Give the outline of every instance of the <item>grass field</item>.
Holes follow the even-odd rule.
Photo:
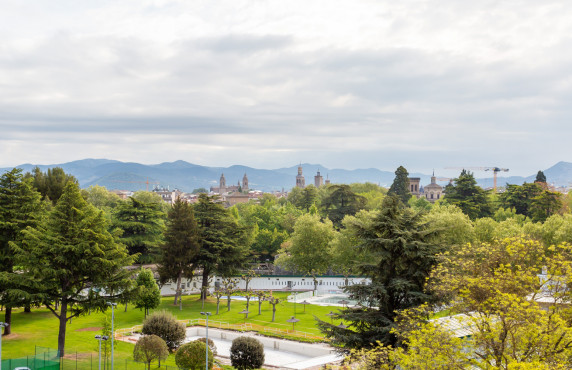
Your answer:
[[[12,322],[12,334],[2,338],[2,359],[17,358],[34,354],[35,346],[57,348],[58,321],[54,315],[44,308],[35,308],[32,313],[25,313],[21,310],[14,310]],[[313,334],[319,337],[320,333],[316,326],[314,315],[323,320],[329,321],[328,313],[337,308],[307,305],[304,313],[304,307],[300,304],[295,305],[286,301],[288,293],[282,292],[273,293],[285,300],[277,306],[275,323],[271,323],[272,313],[272,306],[267,302],[262,303],[262,313],[258,316],[258,302],[251,302],[249,310],[251,312],[246,322],[252,324],[254,328],[269,327],[292,330],[292,324],[286,322],[293,314],[296,308],[296,317],[300,320],[296,325],[296,330]],[[198,319],[204,317],[200,315],[200,311],[208,311],[212,313],[211,322],[219,321],[234,324],[240,324],[245,322],[244,315],[238,313],[246,308],[246,301],[233,300],[231,304],[231,311],[227,312],[226,301],[221,300],[220,314],[216,315],[216,300],[212,298],[207,299],[204,310],[201,301],[197,295],[183,297],[183,309],[179,311],[179,306],[173,306],[173,297],[163,298],[160,307],[155,310],[169,310],[179,319]],[[92,313],[74,319],[67,325],[66,344],[66,352],[67,356],[73,356],[77,353],[78,358],[86,358],[93,354],[97,355],[97,341],[93,337],[100,333],[104,313]],[[144,312],[131,306],[124,312],[125,306],[118,306],[115,311],[115,329],[128,328],[141,324],[144,319]],[[117,366],[127,359],[132,359],[133,344],[123,342],[119,342],[115,350],[115,359]],[[174,356],[172,355],[166,363],[174,365]],[[3,320],[3,312],[0,316]]]

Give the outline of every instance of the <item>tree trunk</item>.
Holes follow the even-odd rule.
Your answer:
[[[125,309],[124,312],[127,312],[127,308],[128,304],[126,301],[125,305]]]
[[[258,314],[261,315],[261,309],[262,301],[259,296],[258,310]]]
[[[177,302],[178,297],[180,299],[181,288],[182,272],[183,271],[180,271],[178,276],[177,279],[176,293],[175,294],[174,305],[177,305],[178,301]]]
[[[227,312],[230,311],[231,307],[231,295],[229,294],[227,294]]]
[[[250,296],[247,295],[246,298],[246,311],[249,311],[249,306]],[[248,318],[248,312],[246,315],[246,318]]]
[[[220,314],[219,313],[220,299],[221,298],[217,298],[217,308],[216,315]]]
[[[63,357],[65,353],[65,340],[67,320],[67,299],[63,298],[60,304],[59,330],[58,337],[58,347],[59,357]]]
[[[25,303],[24,312],[27,313],[31,313],[31,306],[28,302],[26,305]]]
[[[272,318],[272,322],[276,321],[275,320],[275,315],[276,309],[274,303],[273,305],[273,309]]]
[[[7,335],[11,334],[12,320],[12,308],[10,305],[6,305],[5,316],[5,323],[9,325],[4,328],[4,334],[2,335]]]
[[[208,281],[209,273],[208,269],[204,268],[203,267],[202,280],[201,298],[206,300],[206,297],[208,289]]]

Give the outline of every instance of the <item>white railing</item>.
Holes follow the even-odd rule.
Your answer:
[[[314,296],[314,292],[313,291],[310,291],[306,292],[294,294],[292,294],[287,297],[288,302],[294,302],[294,301],[298,302],[305,299],[310,298]]]

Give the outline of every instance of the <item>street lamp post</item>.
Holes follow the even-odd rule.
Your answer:
[[[206,346],[205,365],[205,369],[208,370],[208,352],[209,348],[208,335],[208,319],[211,314],[210,312],[200,312],[201,315],[205,315],[206,317]]]
[[[4,322],[0,322],[0,370],[1,370],[1,353],[2,355],[1,348],[1,343],[2,333],[2,329],[8,327],[9,325],[9,324]]]
[[[118,303],[107,302],[107,305],[111,306],[112,312],[111,334],[111,370],[114,370],[114,307],[116,307]]]
[[[99,370],[101,370],[101,341],[103,340],[107,340],[108,338],[108,336],[96,335],[95,338],[96,339],[99,341]]]

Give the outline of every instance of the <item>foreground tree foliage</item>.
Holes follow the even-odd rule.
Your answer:
[[[143,323],[142,333],[148,335],[157,335],[165,341],[170,351],[173,351],[180,346],[180,345],[185,338],[186,332],[185,325],[177,321],[175,317],[169,311],[163,311],[159,312],[155,312],[145,319]]]
[[[564,365],[569,368],[572,355],[572,329],[570,325],[570,277],[572,273],[572,247],[568,244],[553,245],[547,248],[537,241],[518,238],[510,238],[489,244],[473,245],[468,244],[454,253],[444,254],[432,278],[432,288],[443,297],[448,297],[452,311],[462,314],[455,319],[471,330],[472,336],[464,345],[469,349],[465,355],[474,357],[471,362],[480,368],[491,368],[508,369],[515,364],[536,362],[554,368]]]
[[[30,178],[25,180],[21,170],[16,168],[0,176],[0,271],[7,275],[14,273],[15,256],[10,248],[10,243],[20,244],[23,235],[22,231],[27,227],[36,226],[42,213],[42,206],[40,200],[40,194],[33,189]],[[4,328],[4,335],[11,334],[12,314],[12,307],[22,305],[23,295],[10,293],[14,289],[18,287],[13,279],[0,279],[0,302],[4,307],[5,312],[4,321],[8,326]]]
[[[199,249],[199,234],[198,225],[194,217],[194,213],[190,205],[178,198],[171,209],[168,214],[167,227],[165,231],[165,242],[161,247],[161,254],[159,260],[158,270],[161,283],[165,283],[168,281],[175,281],[177,285],[174,304],[176,304],[182,293],[181,282],[183,277],[190,279],[193,277],[193,260],[197,256]]]
[[[434,301],[435,297],[424,289],[426,280],[437,261],[436,255],[441,251],[440,247],[427,241],[434,233],[421,219],[421,215],[404,207],[397,197],[388,195],[384,200],[382,210],[373,214],[371,220],[363,222],[357,219],[353,226],[361,247],[371,256],[371,260],[360,266],[360,271],[363,275],[371,278],[371,284],[358,284],[344,288],[351,298],[358,300],[363,307],[343,309],[337,317],[345,322],[348,328],[341,328],[319,320],[318,325],[323,332],[333,343],[345,351],[355,348],[371,347],[378,341],[385,345],[396,345],[398,337],[392,330],[399,310],[415,307],[424,303]]]
[[[260,341],[252,337],[241,336],[233,340],[230,350],[230,357],[232,366],[239,370],[257,369],[261,368],[264,363],[265,358],[264,351],[264,347]]]
[[[108,225],[102,213],[84,200],[77,185],[71,182],[65,187],[61,197],[52,211],[35,227],[30,227],[24,231],[22,243],[10,243],[17,264],[23,273],[13,274],[9,278],[20,283],[22,288],[15,291],[15,293],[31,295],[40,300],[59,320],[58,348],[60,356],[64,356],[66,327],[67,322],[74,317],[91,310],[106,310],[106,301],[118,299],[130,284],[129,272],[124,268],[132,263],[132,259],[127,253],[123,245],[117,243],[115,239],[108,231]]]
[[[205,342],[197,340],[182,345],[177,351],[175,357],[175,362],[179,368],[193,370],[201,370],[206,368],[205,363],[205,356],[207,351],[207,347]],[[212,369],[214,362],[213,354],[210,348],[208,350],[208,368]]]
[[[161,360],[166,360],[169,354],[169,350],[165,341],[161,338],[155,335],[147,335],[140,338],[135,345],[133,355],[134,360],[139,362],[143,362],[147,364],[147,369],[150,370],[151,368],[151,363],[154,361],[158,361],[160,367]]]

